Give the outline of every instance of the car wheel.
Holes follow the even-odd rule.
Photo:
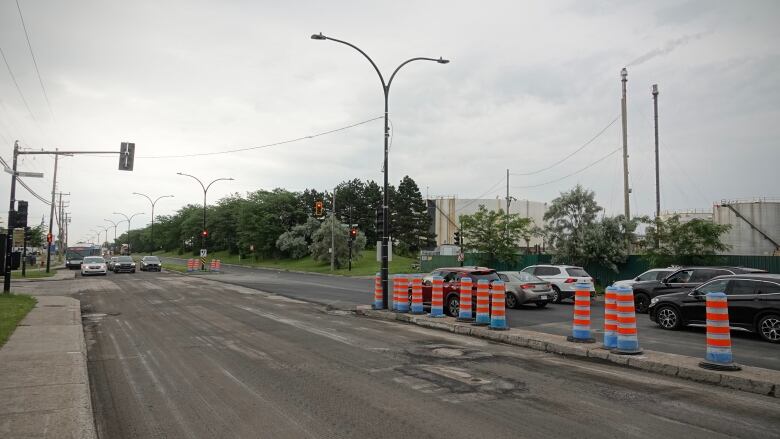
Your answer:
[[[671,330],[678,329],[681,325],[681,317],[679,311],[675,308],[671,306],[662,306],[656,310],[656,319],[658,326],[664,329]]]
[[[561,297],[561,293],[558,287],[554,285],[552,287],[552,297],[551,301],[556,303],[560,303],[562,299]]]
[[[505,295],[505,305],[507,309],[515,309],[519,307],[519,301],[518,299],[513,292],[511,292],[507,291]]]
[[[134,273],[137,271],[134,269],[130,271],[132,272],[130,273]]]
[[[453,294],[448,298],[445,309],[446,314],[452,317],[457,317],[459,314],[459,300],[458,296]]]
[[[549,303],[547,302],[536,302],[536,304],[537,308],[541,308],[539,309],[546,307],[546,305]]]
[[[760,318],[757,325],[757,331],[762,339],[774,343],[780,343],[780,315],[770,314]]]
[[[648,295],[643,293],[637,293],[634,298],[635,304],[635,311],[638,313],[647,313],[650,302],[650,299]]]

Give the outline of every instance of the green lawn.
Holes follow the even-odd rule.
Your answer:
[[[4,345],[15,329],[17,325],[33,308],[37,302],[35,298],[26,295],[0,294],[0,347]]]
[[[284,270],[300,271],[322,273],[330,273],[347,276],[370,276],[379,272],[379,264],[376,260],[376,251],[372,249],[362,251],[360,259],[354,261],[351,272],[345,267],[331,272],[329,263],[316,263],[310,256],[298,260],[290,259],[275,259],[257,260],[244,258],[239,261],[238,255],[230,255],[226,252],[217,252],[209,254],[209,260],[214,258],[220,259],[223,264],[231,264],[272,268]],[[410,267],[418,261],[416,259],[394,255],[390,265],[390,274],[417,272]],[[169,253],[158,253],[158,256],[163,256],[183,258],[193,257],[189,255],[179,255],[173,251]],[[185,272],[187,266],[181,266]],[[176,267],[172,269],[179,271]]]
[[[162,268],[171,271],[183,272],[187,272],[187,268],[186,265],[175,264],[166,262],[162,264]]]
[[[21,270],[12,271],[12,279],[33,278],[40,278],[51,277],[56,274],[56,270],[51,269],[49,273],[46,273],[45,269],[27,269],[25,274],[27,275],[23,278]]]

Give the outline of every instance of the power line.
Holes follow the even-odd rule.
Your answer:
[[[16,181],[22,186],[32,195],[46,205],[49,206],[51,205],[51,202],[46,199],[38,194],[33,190],[23,181],[21,177],[17,176]],[[6,161],[0,156],[0,162],[3,166],[8,172],[13,172],[12,168],[8,165]]]
[[[558,182],[582,172],[597,164],[621,150],[622,150],[622,146],[582,168],[572,173],[566,175],[562,177],[547,182],[534,185],[522,186],[511,186],[512,188],[517,189],[521,189],[534,188]]]
[[[1,47],[0,52],[10,75],[15,86],[18,92],[20,97],[24,104],[32,119],[37,123],[37,121],[27,102],[15,77],[5,55]]]
[[[617,116],[593,137],[578,148],[574,151],[569,154],[562,159],[546,167],[532,172],[524,173],[513,173],[510,175],[517,176],[525,176],[534,175],[548,170],[562,163],[576,154],[589,145],[599,137],[609,128],[616,123],[620,116]]]
[[[25,35],[27,43],[33,62],[40,85],[48,108],[53,118],[54,114],[52,110],[46,90],[42,80],[40,72],[38,67],[36,58],[33,51],[26,26],[20,6],[18,0],[16,0],[16,3],[22,25]]]
[[[240,148],[223,151],[175,155],[143,156],[138,156],[135,158],[157,159],[180,158],[207,156],[226,154],[241,152],[260,149],[292,143],[304,140],[311,139],[346,130],[352,128],[377,120],[381,119],[385,116],[381,116],[355,123],[350,125],[331,130],[296,138],[257,146]]]

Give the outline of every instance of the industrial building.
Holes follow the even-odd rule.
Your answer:
[[[440,246],[454,243],[454,233],[460,229],[459,217],[476,213],[481,205],[490,210],[506,209],[506,200],[498,198],[492,199],[461,199],[454,197],[441,197],[427,200],[428,206],[428,212],[433,221],[433,231],[436,235],[436,245]],[[544,226],[543,217],[547,209],[547,203],[527,200],[516,200],[512,199],[509,208],[509,214],[518,214],[522,217],[530,218],[536,226]],[[542,238],[532,237],[528,244],[531,248],[537,245],[543,246]],[[526,247],[526,242],[519,242],[517,246]]]
[[[773,255],[780,256],[780,199],[759,198],[747,200],[723,200],[718,204],[714,205],[712,217],[714,223],[731,225],[731,229],[722,238],[722,242],[732,247],[724,254],[740,255],[769,256]]]

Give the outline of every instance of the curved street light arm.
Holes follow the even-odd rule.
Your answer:
[[[374,68],[379,77],[382,86],[386,94],[389,87],[389,83],[385,84],[384,78],[380,70],[373,60],[362,50],[353,44],[348,42],[330,37],[325,36],[320,33],[317,38],[313,34],[312,37],[314,39],[321,39],[329,40],[337,42],[351,47],[361,53],[371,64]]]
[[[395,76],[399,70],[407,64],[414,61],[423,60],[436,62],[444,64],[448,63],[449,61],[442,58],[437,59],[433,58],[423,57],[416,57],[407,60],[402,63],[393,71],[387,84],[388,94],[391,85]]]
[[[205,193],[207,189],[206,188],[201,181],[201,180],[196,177],[192,175],[180,172],[177,172],[178,175],[181,175],[190,177],[196,180],[201,186],[204,192]]]
[[[220,178],[216,179],[211,182],[204,188],[204,192],[207,192],[211,185],[218,181],[224,181],[222,180],[230,181],[235,180],[231,177],[229,178]]]

